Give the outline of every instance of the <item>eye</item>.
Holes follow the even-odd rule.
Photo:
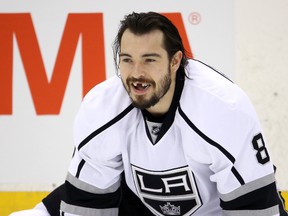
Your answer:
[[[144,62],[151,63],[156,61],[156,60],[152,58],[148,58],[144,60],[146,61]]]
[[[131,63],[132,61],[132,59],[130,58],[121,58],[121,62],[127,63]]]

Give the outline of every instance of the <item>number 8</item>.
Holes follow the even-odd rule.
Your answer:
[[[256,155],[256,157],[259,163],[264,164],[270,161],[270,157],[267,150],[265,146],[265,143],[263,137],[261,133],[260,133],[254,137],[252,141],[253,147],[257,152]]]

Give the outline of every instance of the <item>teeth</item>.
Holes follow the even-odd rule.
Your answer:
[[[137,87],[135,86],[142,85],[140,86],[145,87],[149,86],[149,84],[143,83],[133,83],[132,82],[133,86]]]

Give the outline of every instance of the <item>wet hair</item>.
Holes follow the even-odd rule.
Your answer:
[[[116,67],[118,70],[118,58],[120,51],[121,47],[120,46],[122,37],[125,30],[129,29],[133,34],[138,35],[142,35],[150,32],[155,30],[159,30],[163,32],[164,37],[163,41],[164,49],[167,50],[169,62],[177,51],[182,51],[183,55],[181,62],[180,68],[184,71],[184,67],[186,66],[187,62],[187,57],[181,37],[175,25],[166,17],[160,14],[155,12],[139,13],[134,12],[125,16],[120,23],[120,27],[119,29],[113,45],[114,61]]]

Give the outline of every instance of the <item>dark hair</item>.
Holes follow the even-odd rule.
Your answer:
[[[122,36],[125,30],[129,29],[132,33],[140,35],[150,32],[154,30],[159,30],[163,32],[164,38],[164,47],[168,54],[169,62],[175,53],[180,50],[183,54],[180,67],[182,67],[182,71],[184,71],[183,69],[187,63],[187,59],[186,52],[183,45],[182,40],[177,28],[175,26],[169,19],[162,15],[158,13],[153,12],[141,13],[137,13],[133,12],[132,14],[126,15],[120,23],[120,27],[119,29],[113,45],[114,61],[116,68],[118,68],[118,56],[120,51],[120,47]]]

